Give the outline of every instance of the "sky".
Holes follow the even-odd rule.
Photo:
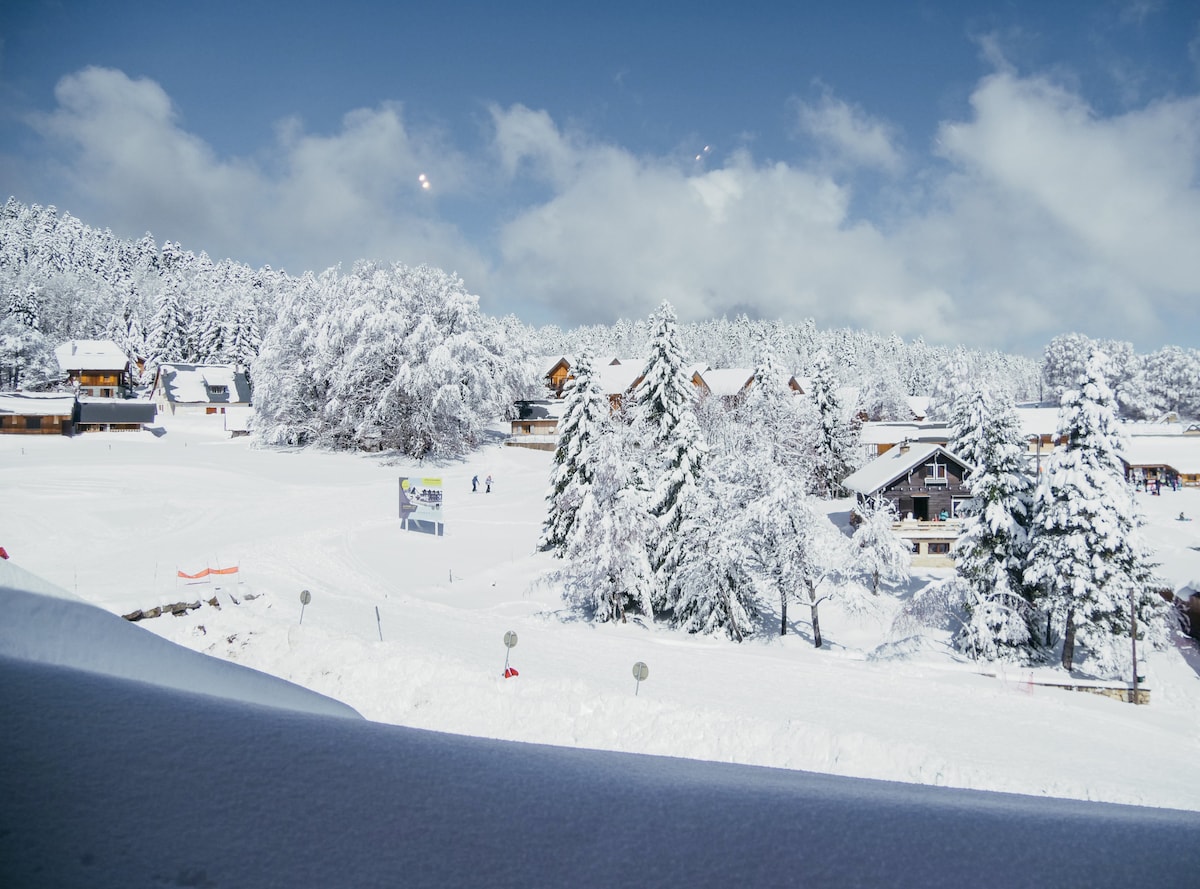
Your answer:
[[[566,326],[646,317],[666,298],[685,322],[737,315],[867,329],[930,341],[1037,354],[1052,336],[1071,331],[1132,341],[1140,351],[1200,341],[1200,7],[1190,0],[1110,0],[1073,4],[1026,2],[767,4],[706,10],[695,4],[443,3],[140,4],[11,1],[0,8],[0,191],[25,203],[49,204],[126,238],[150,233],[209,255],[301,273],[361,259],[436,265],[459,274],[487,312]]]

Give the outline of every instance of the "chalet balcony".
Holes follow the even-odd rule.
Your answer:
[[[903,519],[892,524],[893,531],[902,532],[905,536],[918,533],[922,536],[952,536],[956,537],[962,532],[962,519],[952,518],[945,520],[931,520]]]

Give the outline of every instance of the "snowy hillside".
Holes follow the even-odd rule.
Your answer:
[[[1065,678],[1059,670],[1011,670],[990,677],[952,654],[937,632],[906,658],[880,658],[899,599],[888,597],[875,615],[849,616],[830,607],[822,622],[827,647],[815,651],[799,618],[790,636],[779,639],[769,615],[760,634],[743,645],[642,624],[592,626],[565,608],[556,591],[537,582],[550,560],[535,552],[550,454],[492,445],[465,462],[442,465],[390,464],[387,457],[256,449],[196,419],[168,421],[162,433],[0,438],[0,487],[7,492],[3,541],[15,563],[117,615],[180,602],[203,604],[181,616],[164,615],[137,625],[191,648],[264,671],[344,702],[372,721],[486,737],[761,765],[928,784],[1189,809],[1200,809],[1200,774],[1190,768],[1200,737],[1200,663],[1184,648],[1144,655],[1152,705],[1140,708],[1037,684]],[[1200,517],[1200,491],[1142,498],[1164,572],[1178,582],[1200,576],[1195,524],[1176,521],[1179,511]],[[397,517],[399,476],[442,476],[446,493],[446,533],[442,538],[402,532]],[[239,574],[192,586],[176,574],[237,565]],[[503,635],[511,629],[519,637],[510,659],[521,675],[505,681]],[[470,478],[494,476],[493,492],[470,493]],[[638,660],[649,666],[648,680],[637,687],[630,670]],[[311,591],[301,623],[300,590]],[[917,575],[905,597],[929,578]]]

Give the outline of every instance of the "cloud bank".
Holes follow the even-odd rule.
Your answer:
[[[22,188],[54,180],[60,207],[127,237],[148,230],[198,251],[300,271],[366,258],[438,265],[458,272],[491,312],[515,311],[526,322],[590,323],[645,316],[663,299],[671,300],[684,321],[738,313],[796,321],[812,316],[823,326],[854,326],[941,342],[1033,351],[1064,330],[1130,339],[1147,350],[1164,342],[1200,346],[1200,96],[1169,97],[1102,117],[1075,91],[1051,79],[1000,68],[976,84],[961,120],[944,120],[935,134],[909,134],[828,92],[816,103],[793,102],[796,156],[765,160],[744,147],[691,164],[641,153],[566,127],[542,111],[518,105],[490,107],[482,122],[483,149],[459,149],[445,133],[411,126],[400,103],[349,111],[335,133],[310,134],[298,118],[277,122],[275,140],[252,157],[222,158],[183,119],[159,84],[92,67],[61,79],[54,108],[32,120],[47,153],[10,191],[23,201],[49,201]]]

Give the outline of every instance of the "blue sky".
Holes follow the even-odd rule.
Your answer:
[[[0,9],[0,191],[27,203],[51,204],[127,238],[149,232],[193,250],[297,273],[363,258],[433,264],[459,272],[487,312],[567,325],[644,317],[666,298],[686,321],[736,314],[872,329],[926,340],[1037,353],[1050,337],[1068,331],[1132,340],[1141,350],[1200,342],[1200,4],[1168,1],[767,4],[707,11],[702,4],[609,2],[578,11],[563,3],[82,3],[11,0]]]

